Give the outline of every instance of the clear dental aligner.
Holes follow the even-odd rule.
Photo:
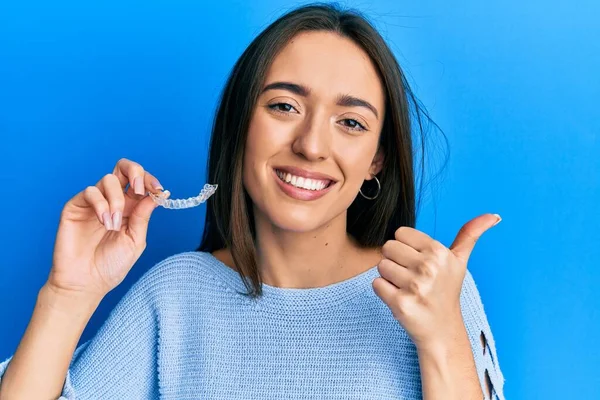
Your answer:
[[[205,184],[203,189],[201,191],[197,196],[185,199],[168,199],[164,197],[168,195],[169,191],[165,191],[161,194],[157,194],[149,193],[150,197],[159,205],[165,208],[170,209],[182,209],[194,207],[198,206],[200,204],[205,202],[208,198],[214,194],[218,186],[218,185]]]

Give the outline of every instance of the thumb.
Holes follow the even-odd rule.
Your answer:
[[[501,221],[501,217],[497,214],[484,214],[469,221],[461,228],[449,249],[453,252],[455,256],[462,260],[466,263],[479,237],[486,231]]]
[[[131,236],[137,240],[145,240],[146,235],[150,218],[153,212],[158,206],[150,196],[146,196],[141,200],[138,203],[133,209],[128,222],[128,228],[131,232]]]

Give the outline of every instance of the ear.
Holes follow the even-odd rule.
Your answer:
[[[380,146],[374,157],[368,173],[366,177],[365,176],[365,180],[370,180],[382,170],[383,166],[384,159],[384,155],[383,151],[381,147]]]

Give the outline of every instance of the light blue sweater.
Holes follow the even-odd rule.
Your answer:
[[[379,275],[377,266],[346,281],[319,288],[305,289],[278,288],[263,284],[264,296],[256,300],[238,295],[246,290],[238,274],[208,253],[186,252],[168,258],[151,268],[129,290],[94,337],[77,348],[66,379],[61,399],[222,399],[226,400],[359,399],[422,399],[419,365],[415,347],[389,309],[374,292],[370,283]],[[461,296],[461,305],[482,388],[487,370],[494,388],[495,399],[504,399],[502,392],[504,379],[498,363],[494,341],[478,292],[471,275],[467,272]],[[480,341],[481,330],[487,338],[485,354]],[[8,364],[9,359],[0,365],[0,380]]]

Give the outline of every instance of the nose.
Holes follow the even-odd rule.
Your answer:
[[[327,118],[319,117],[314,114],[313,118],[308,118],[301,124],[297,127],[297,133],[292,145],[292,150],[297,154],[302,156],[310,161],[318,161],[327,159],[329,157],[331,148],[331,134]]]

